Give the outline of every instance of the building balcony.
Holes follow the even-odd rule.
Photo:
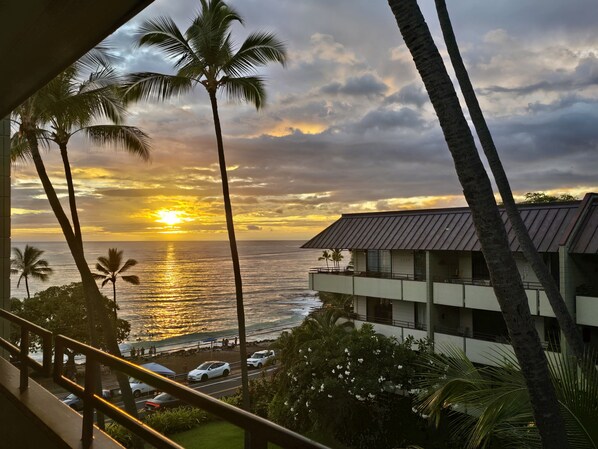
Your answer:
[[[403,342],[407,337],[412,337],[416,340],[425,339],[427,335],[425,324],[396,320],[384,319],[373,317],[368,317],[361,315],[353,314],[351,318],[356,327],[360,328],[364,323],[371,324],[376,332],[388,337],[395,337],[398,341]]]
[[[5,358],[0,357],[0,421],[2,425],[2,447],[63,449],[68,448],[87,449],[91,448],[114,449],[123,447],[94,425],[94,420],[100,413],[123,426],[153,447],[179,449],[180,446],[96,393],[97,379],[101,367],[107,367],[122,374],[139,379],[161,391],[181,399],[190,406],[198,407],[229,423],[239,427],[250,435],[250,448],[255,449],[266,449],[269,442],[284,448],[326,449],[326,447],[264,419],[133,364],[125,360],[61,335],[55,335],[44,329],[0,309],[0,318],[20,328],[20,345],[16,346],[4,338],[0,338],[0,350],[11,354],[16,363],[12,364]],[[27,376],[31,367],[41,376],[51,376],[54,382],[83,399],[83,417]],[[63,356],[66,348],[86,357],[85,385],[80,385],[64,376]],[[42,339],[43,364],[34,360],[28,355],[31,333]]]

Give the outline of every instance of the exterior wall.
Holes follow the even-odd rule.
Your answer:
[[[321,273],[309,273],[309,288],[313,290],[352,295],[353,293],[353,276],[349,276]]]
[[[465,286],[462,284],[456,284],[444,282],[434,282],[434,303],[436,304],[453,306],[458,307],[464,307],[464,302]]]
[[[414,275],[414,259],[412,251],[400,250],[395,250],[391,252],[392,262],[392,270],[393,274],[401,274]]]
[[[577,323],[579,324],[593,326],[598,326],[598,298],[594,297],[576,296],[577,312]]]
[[[420,302],[427,303],[426,281],[411,281],[403,280],[403,299],[409,301]]]
[[[402,300],[402,285],[401,280],[360,277],[355,277],[353,282],[354,294],[366,296]]]

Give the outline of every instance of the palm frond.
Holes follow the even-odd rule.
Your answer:
[[[195,81],[184,77],[147,72],[130,74],[124,84],[124,94],[126,99],[134,101],[143,100],[150,100],[154,99],[162,101],[166,100],[174,96],[178,96],[191,91]]]
[[[201,64],[201,60],[197,56],[173,20],[168,17],[161,17],[145,21],[140,27],[137,34],[139,35],[137,43],[138,46],[154,46],[163,51],[167,57],[175,61],[174,66],[178,67],[189,64]]]
[[[151,149],[149,136],[138,128],[133,126],[113,125],[97,125],[84,128],[83,131],[90,140],[96,144],[102,146],[112,146],[123,149],[129,153],[137,156],[146,161],[150,159],[150,153]]]
[[[126,282],[135,285],[139,285],[140,283],[139,277],[135,275],[130,275],[128,276],[122,276],[122,279]]]
[[[264,106],[266,99],[266,93],[262,77],[254,76],[246,76],[248,77],[230,78],[223,80],[224,84],[223,85],[228,99],[232,100],[248,102],[255,105],[256,109],[259,109]]]
[[[266,65],[270,62],[277,62],[285,67],[287,58],[286,45],[276,37],[273,33],[265,32],[256,32],[250,34],[239,49],[222,68],[223,72],[230,77],[240,77],[252,72],[254,67]]]
[[[122,273],[126,271],[130,268],[138,264],[137,260],[133,259],[128,259],[118,271],[118,273]]]
[[[103,263],[96,263],[95,268],[100,272],[105,275],[110,275],[110,271],[105,267],[107,267],[107,263],[101,262]],[[101,276],[102,279],[104,276],[99,275],[97,276]]]

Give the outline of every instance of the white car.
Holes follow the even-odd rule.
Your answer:
[[[249,367],[260,368],[265,365],[268,361],[273,359],[275,356],[275,352],[272,350],[261,350],[263,351],[258,351],[252,354],[247,360],[247,366]]]
[[[156,391],[155,387],[152,386],[145,383],[140,380],[130,377],[129,380],[130,387],[135,398],[139,398],[142,394],[146,394]]]
[[[189,382],[194,382],[205,381],[211,378],[222,376],[228,376],[231,371],[230,364],[226,362],[218,361],[207,361],[198,366],[197,368],[189,372],[187,377]]]

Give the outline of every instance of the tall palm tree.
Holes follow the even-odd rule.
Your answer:
[[[487,262],[494,290],[507,326],[514,350],[524,375],[534,413],[534,417],[545,448],[569,448],[568,442],[554,387],[550,379],[547,360],[534,326],[521,279],[510,249],[504,225],[495,201],[490,181],[482,163],[472,135],[462,111],[457,95],[416,0],[388,0],[401,33],[425,86],[436,113],[455,166],[464,194],[472,213],[472,217],[484,256]]]
[[[133,259],[128,259],[123,263],[123,251],[118,251],[117,248],[110,248],[108,252],[108,257],[103,256],[99,257],[95,267],[100,273],[93,273],[94,278],[97,280],[102,280],[101,286],[103,287],[109,282],[111,282],[113,287],[113,298],[114,318],[117,319],[116,283],[117,279],[119,276],[126,282],[135,285],[139,285],[140,281],[138,276],[134,275],[121,275],[126,271],[137,264],[137,260]]]
[[[171,97],[192,91],[196,86],[203,86],[208,93],[213,115],[228,235],[234,272],[238,326],[239,330],[243,401],[243,407],[249,411],[248,377],[247,367],[244,361],[247,357],[242,283],[229,189],[222,133],[218,109],[217,92],[222,89],[230,99],[252,103],[258,109],[264,105],[266,95],[263,78],[255,75],[255,68],[276,61],[284,66],[286,59],[286,46],[272,34],[265,32],[252,32],[235,52],[233,47],[230,28],[236,22],[243,24],[243,20],[236,11],[221,0],[201,0],[201,10],[193,19],[188,29],[183,33],[171,18],[165,17],[146,21],[140,28],[138,45],[156,47],[172,62],[177,74],[172,75],[156,73],[138,73],[130,76],[127,94],[131,99],[151,99],[166,100]]]
[[[523,253],[543,287],[554,313],[574,356],[579,359],[583,358],[584,352],[584,343],[576,324],[568,310],[556,283],[542,259],[538,253],[518,210],[512,194],[511,188],[489,129],[480,106],[459,49],[446,5],[445,0],[435,0],[437,12],[447,49],[473,123],[502,199],[510,222],[515,232]],[[575,199],[569,195],[569,199]]]
[[[97,68],[89,79],[104,79],[101,74],[106,73],[105,58],[92,56],[78,62],[67,70],[68,74],[59,77],[58,82],[49,84],[30,97],[13,112],[13,120],[18,123],[19,128],[13,139],[13,148],[16,152],[14,159],[29,160],[33,162],[53,212],[57,219],[82,279],[89,316],[88,325],[92,345],[98,347],[99,338],[95,331],[100,327],[103,331],[107,350],[114,355],[121,356],[112,319],[104,311],[101,305],[103,300],[84,255],[80,225],[78,219],[73,184],[69,184],[69,201],[72,223],[65,212],[46,170],[44,161],[40,152],[40,146],[48,146],[52,138],[52,130],[48,128],[49,124],[61,122],[57,117],[65,117],[72,113],[72,120],[66,122],[79,129],[97,118],[106,118],[113,122],[120,122],[125,110],[123,100],[114,93],[118,91],[117,85],[108,86],[105,80],[71,92],[87,98],[95,96],[95,100],[83,101],[88,107],[76,107],[76,101],[57,102],[63,105],[61,110],[57,105],[56,83],[66,87],[64,81],[74,79],[72,73],[80,74],[91,65]],[[137,416],[137,410],[126,375],[116,374],[122,392],[126,410],[133,416]],[[129,136],[134,135],[138,136],[137,148],[143,143],[147,148],[147,136],[140,131],[132,131]],[[70,176],[70,166],[64,150],[62,154],[67,182]],[[99,134],[92,131],[88,136],[97,142],[106,143],[107,138],[93,138]],[[130,138],[121,139],[116,138],[114,143],[123,143]]]
[[[342,249],[332,249],[331,254],[331,258],[334,263],[336,268],[340,270],[340,263],[344,258],[343,254],[342,253]]]
[[[17,288],[20,286],[21,280],[24,280],[28,299],[30,298],[30,294],[28,282],[29,277],[45,282],[54,271],[49,266],[47,261],[41,258],[44,251],[32,246],[26,245],[24,251],[14,246],[13,251],[16,257],[11,262],[11,274],[20,274],[17,284]]]

